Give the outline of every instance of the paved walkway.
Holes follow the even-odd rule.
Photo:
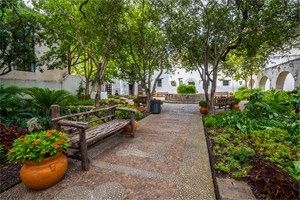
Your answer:
[[[130,138],[124,135],[117,135],[112,137],[89,151],[91,162],[91,167],[90,171],[86,172],[80,170],[80,162],[75,160],[69,159],[69,164],[67,173],[63,180],[54,186],[46,190],[40,191],[33,191],[26,189],[22,183],[1,194],[0,199],[93,199],[199,199],[203,200],[208,199],[215,199],[214,188],[210,168],[209,160],[201,116],[200,117],[198,105],[192,104],[187,105],[177,104],[169,104],[165,103],[161,114],[151,115],[139,122],[139,126],[136,134],[136,138]]]

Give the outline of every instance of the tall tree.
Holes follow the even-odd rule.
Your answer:
[[[221,1],[206,1],[188,0],[184,1],[176,0],[172,0],[166,7],[169,14],[166,28],[173,47],[178,53],[184,65],[198,71],[203,82],[203,88],[205,92],[205,97],[211,113],[215,113],[214,96],[216,89],[217,77],[220,63],[226,60],[228,54],[234,49],[245,50],[250,54],[254,55],[264,46],[268,47],[272,51],[280,49],[286,44],[299,36],[299,22],[299,2],[290,0],[246,1],[233,0]],[[211,86],[209,91],[209,85]]]
[[[248,87],[248,82],[250,76],[250,87],[252,90],[253,84],[252,86],[253,75],[256,75],[262,70],[266,67],[268,57],[261,54],[260,55],[252,56],[242,53],[242,51],[233,50],[228,56],[227,60],[220,65],[220,68],[222,72],[222,74],[226,76],[226,77],[230,77],[237,81],[238,80],[244,80],[246,84],[245,86]]]
[[[162,26],[163,14],[157,1],[145,0],[136,0],[131,2],[124,18],[124,27],[122,35],[122,49],[119,56],[125,64],[128,72],[133,72],[139,80],[142,87],[145,91],[147,98],[147,110],[150,111],[150,103],[157,83],[164,69],[168,68],[170,67],[168,55],[167,42]],[[151,83],[153,74],[157,69],[160,73],[155,77],[153,86]]]
[[[123,14],[124,6],[124,2],[121,0],[88,0],[84,1],[78,0],[39,0],[35,2],[36,8],[42,10],[44,14],[53,19],[52,22],[63,28],[63,31],[57,31],[61,33],[61,40],[69,38],[62,37],[66,34],[70,35],[73,41],[77,41],[83,50],[88,56],[96,67],[97,71],[97,86],[96,104],[98,107],[100,97],[101,87],[103,78],[106,71],[108,62],[113,51],[120,31],[120,20]]]
[[[42,16],[28,7],[20,0],[2,0],[0,3],[0,76],[11,72],[13,68],[20,70],[31,71],[35,70],[34,66],[37,59],[34,49],[35,45],[41,42],[39,32],[40,29],[39,22]]]

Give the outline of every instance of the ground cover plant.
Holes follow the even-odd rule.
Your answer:
[[[224,112],[214,116],[210,115],[205,118],[205,124],[208,129],[208,135],[210,143],[212,147],[213,161],[213,166],[218,176],[229,176],[233,178],[246,180],[260,195],[259,198],[265,198],[286,199],[299,197],[300,165],[300,116],[298,112],[298,102],[296,101],[300,99],[300,87],[292,92],[276,91],[272,90],[265,92],[258,90],[243,90],[243,94],[238,97],[250,100],[242,111],[234,111]]]

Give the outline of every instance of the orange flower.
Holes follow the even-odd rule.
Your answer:
[[[38,145],[39,144],[39,140],[36,140],[34,143],[34,145]]]
[[[60,146],[61,145],[57,145],[56,144],[55,149],[58,149]]]
[[[48,134],[52,134],[52,130],[48,130],[47,132]]]
[[[7,154],[11,154],[12,152],[12,150],[9,150]]]
[[[64,143],[66,141],[63,139],[61,139],[61,142]]]
[[[53,135],[49,132],[48,132],[46,136],[50,137],[51,136]]]

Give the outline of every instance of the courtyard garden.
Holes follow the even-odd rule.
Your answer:
[[[95,101],[94,99],[84,100],[80,100],[80,96],[73,95],[64,90],[55,90],[36,88],[29,88],[23,89],[15,86],[7,87],[0,86],[0,111],[1,115],[0,134],[0,148],[1,170],[1,191],[5,190],[10,187],[20,182],[19,175],[19,171],[22,164],[21,162],[8,162],[7,158],[7,154],[12,147],[15,140],[33,132],[38,132],[54,128],[52,127],[51,116],[50,109],[51,105],[57,104],[61,106],[61,115],[69,114],[69,110],[73,113],[77,113],[77,108],[80,108],[80,112],[95,109],[94,105]],[[112,103],[124,108],[129,108],[137,110],[135,114],[135,119],[138,120],[142,119],[147,113],[143,113],[139,111],[139,106],[134,106],[127,103],[135,97],[127,95],[125,96],[110,96],[109,99],[104,99],[100,101],[100,107],[108,107]],[[123,119],[130,119],[130,114],[123,111],[116,111],[116,117]]]
[[[212,154],[213,168],[215,169],[217,177],[229,177],[246,181],[251,187],[258,198],[266,199],[286,199],[299,197],[300,163],[300,116],[299,112],[300,104],[300,87],[290,92],[271,90],[264,92],[259,89],[249,90],[240,90],[235,94],[237,98],[248,100],[245,106],[244,110],[236,110],[220,113],[216,116],[210,115],[206,116],[204,121],[207,128],[210,147],[212,148]]]

